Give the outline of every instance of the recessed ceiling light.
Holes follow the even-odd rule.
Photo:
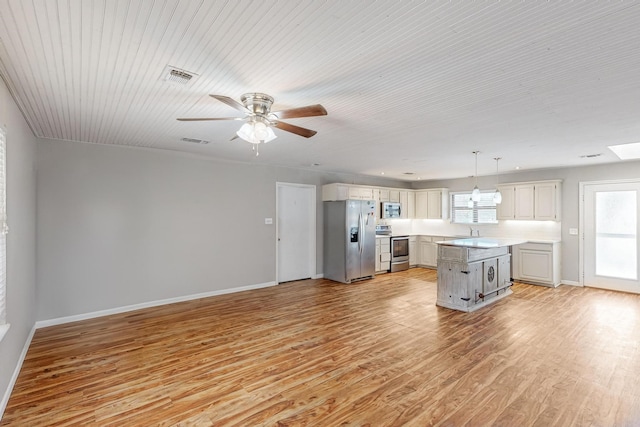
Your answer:
[[[518,170],[520,169],[520,166],[516,166],[515,169]]]
[[[383,175],[386,173],[382,172],[379,174]]]
[[[608,146],[608,148],[616,154],[619,158],[623,160],[636,159],[640,159],[640,142],[633,143],[623,144]]]

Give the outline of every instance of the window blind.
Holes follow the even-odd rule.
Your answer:
[[[481,192],[479,202],[471,202],[471,193],[451,193],[451,217],[453,223],[472,224],[497,223],[497,216],[496,205],[493,200],[494,192]]]
[[[0,128],[0,325],[6,324],[6,236],[8,231],[6,201],[6,134],[4,129]]]

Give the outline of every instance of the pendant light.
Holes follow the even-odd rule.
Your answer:
[[[474,151],[473,154],[475,154],[475,185],[472,192],[471,199],[474,203],[480,201],[480,191],[477,184],[477,160],[479,152],[480,151]]]
[[[496,160],[496,190],[493,197],[493,200],[496,205],[501,203],[502,201],[502,196],[500,191],[498,187],[499,179],[499,172],[498,163],[501,158],[497,157],[493,159]]]

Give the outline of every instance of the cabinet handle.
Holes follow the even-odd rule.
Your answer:
[[[466,302],[470,301],[470,298],[462,298],[461,296],[461,300],[468,301]]]
[[[461,273],[465,274],[469,274],[471,272],[467,271],[461,271]]]

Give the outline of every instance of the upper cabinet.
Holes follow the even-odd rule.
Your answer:
[[[415,192],[415,218],[422,219],[448,219],[448,189],[430,189],[428,190],[419,190]]]
[[[513,184],[505,184],[499,186],[502,196],[502,202],[497,208],[497,218],[500,220],[507,220],[511,219],[522,220],[545,220],[560,221],[560,207],[561,181],[542,181],[540,182],[533,182]]]
[[[322,189],[323,201],[348,200],[348,199],[363,200],[374,200],[379,198],[374,196],[374,189],[370,187],[359,186],[336,183],[334,184],[330,184],[324,185]]]

